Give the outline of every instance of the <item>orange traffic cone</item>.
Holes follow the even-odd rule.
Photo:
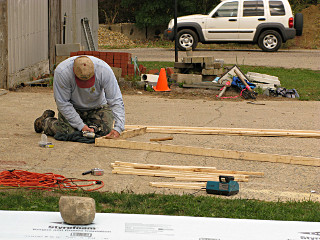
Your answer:
[[[157,84],[155,87],[152,88],[156,91],[171,91],[171,90],[168,86],[166,74],[165,68],[161,68]]]

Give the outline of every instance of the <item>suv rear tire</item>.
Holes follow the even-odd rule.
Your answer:
[[[188,29],[184,29],[180,31],[179,31],[177,35],[178,41],[178,48],[183,51],[187,50],[185,49],[189,47],[190,47],[194,50],[196,47],[198,43],[198,38],[197,34],[193,31]]]
[[[259,37],[258,40],[258,45],[263,51],[268,52],[274,52],[278,50],[281,46],[282,42],[282,38],[281,36],[277,31],[273,30],[265,30],[267,31],[262,32]]]
[[[296,13],[294,19],[294,27],[296,30],[296,36],[301,36],[303,31],[303,14],[301,13]]]

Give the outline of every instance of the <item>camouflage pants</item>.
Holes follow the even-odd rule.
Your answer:
[[[100,128],[99,135],[105,135],[109,133],[113,129],[114,119],[111,109],[106,104],[100,108],[89,110],[84,111],[76,110],[80,117],[87,126],[92,126],[92,125],[96,126]],[[62,114],[59,111],[58,115],[58,119],[52,117],[45,119],[44,126],[44,132],[46,135],[53,136],[58,132],[68,134],[70,134],[78,130],[72,127]]]

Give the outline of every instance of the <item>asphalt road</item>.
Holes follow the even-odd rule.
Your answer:
[[[296,68],[303,68],[315,70],[320,70],[320,50],[279,50],[278,52],[270,53],[259,50],[230,50],[200,49],[196,49],[193,53],[194,56],[214,56],[215,59],[223,59],[226,64],[248,65],[255,66],[268,66],[273,67]],[[127,52],[131,53],[138,58],[138,61],[175,61],[175,53],[174,49],[154,48],[136,48],[134,49],[121,49],[107,50],[105,51],[123,52]],[[186,56],[186,52],[178,52],[178,57],[179,61]]]

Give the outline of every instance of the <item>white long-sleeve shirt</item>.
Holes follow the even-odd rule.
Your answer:
[[[64,116],[71,126],[79,130],[80,131],[85,125],[76,110],[89,110],[101,107],[103,105],[108,104],[113,114],[115,120],[114,129],[120,133],[124,130],[125,114],[124,105],[121,92],[113,71],[107,63],[93,56],[87,56],[94,62],[95,80],[94,86],[90,88],[79,88],[76,83],[73,68],[74,61],[78,56],[71,57],[59,64],[55,70],[53,84],[54,96],[59,112]]]

